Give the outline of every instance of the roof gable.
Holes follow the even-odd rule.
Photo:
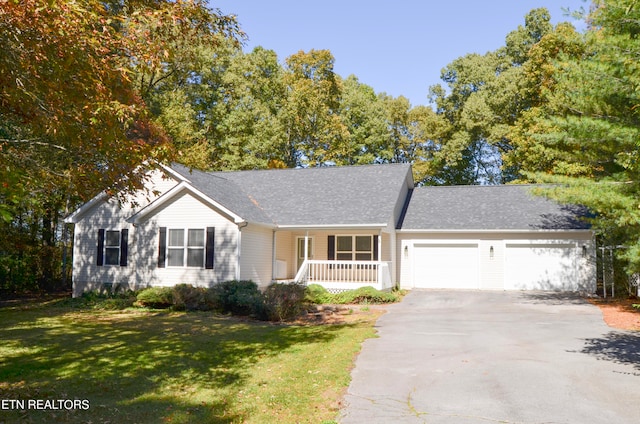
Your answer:
[[[414,190],[401,226],[403,230],[569,230],[589,229],[589,225],[581,218],[588,215],[586,208],[573,205],[561,205],[547,198],[534,195],[531,190],[541,186],[527,185],[501,185],[499,186],[453,186],[421,187]]]
[[[133,215],[127,220],[133,223],[139,223],[145,221],[148,217],[153,215],[164,206],[168,204],[179,195],[186,193],[196,198],[208,206],[218,210],[236,223],[240,223],[243,222],[243,218],[239,216],[232,211],[226,208],[214,200],[197,190],[186,181],[183,181],[155,201]]]

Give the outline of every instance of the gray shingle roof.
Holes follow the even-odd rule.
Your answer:
[[[402,203],[404,199],[398,199],[409,178],[410,184],[411,169],[409,164],[389,164],[356,166],[223,172],[206,173],[197,171],[190,173],[187,168],[177,165],[171,167],[190,180],[193,186],[221,204],[249,221],[285,225],[311,226],[316,225],[343,225],[356,224],[363,225],[386,224],[392,219],[397,201]]]
[[[252,222],[273,224],[274,222],[259,206],[252,202],[249,196],[234,182],[211,173],[193,170],[178,164],[174,164],[170,167],[187,179],[197,189],[226,208],[240,216],[244,219]]]
[[[404,230],[548,230],[583,229],[589,228],[588,224],[579,218],[588,215],[585,208],[568,205],[562,205],[543,197],[532,194],[531,190],[537,186],[529,185],[502,185],[500,186],[462,186],[422,187],[414,189],[404,218],[399,226]]]

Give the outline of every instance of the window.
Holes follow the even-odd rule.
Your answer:
[[[187,267],[202,267],[204,263],[205,237],[205,233],[204,229],[188,229],[187,248]]]
[[[184,229],[168,229],[167,257],[167,265],[171,267],[181,267],[186,265],[188,267],[197,267],[201,268],[204,266],[205,250],[205,229],[189,229],[185,231]]]
[[[106,231],[105,244],[104,265],[119,265],[120,261],[120,231]]]
[[[162,268],[166,266],[171,267],[184,267],[213,269],[214,257],[214,228],[210,227],[203,229],[168,229],[162,226],[160,229],[160,241],[158,262],[158,266]]]
[[[338,260],[348,260],[369,261],[374,259],[374,245],[373,236],[369,235],[352,235],[346,236],[340,235],[336,237],[336,245],[335,258]]]
[[[112,265],[127,266],[128,246],[128,229],[114,230],[99,229],[97,235],[97,266]]]
[[[178,267],[184,266],[184,229],[169,229],[168,238],[167,262],[167,266]]]

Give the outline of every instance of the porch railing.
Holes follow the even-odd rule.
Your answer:
[[[326,260],[306,260],[303,264],[295,277],[295,281],[307,284],[318,284],[323,286],[329,290],[345,290],[354,289],[364,286],[371,286],[380,290],[392,288],[392,281],[389,262],[373,261],[348,261]]]

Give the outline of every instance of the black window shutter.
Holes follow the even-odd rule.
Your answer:
[[[214,259],[215,245],[214,241],[215,235],[215,227],[207,227],[206,232],[206,238],[205,261],[205,269],[214,269]]]
[[[379,260],[378,243],[378,235],[374,235],[373,238],[373,259],[374,261],[378,261]]]
[[[329,237],[328,235],[328,255],[327,253],[328,260],[335,260],[335,237],[334,235],[330,235]]]
[[[165,268],[166,249],[166,245],[167,239],[166,241],[167,227],[160,227],[159,232],[159,241],[158,264],[158,268]]]
[[[128,229],[122,229],[121,231],[120,250],[120,266],[127,266],[128,262]]]
[[[103,266],[104,260],[104,247],[105,229],[99,229],[98,232],[97,253],[97,263],[96,261],[97,266]]]

